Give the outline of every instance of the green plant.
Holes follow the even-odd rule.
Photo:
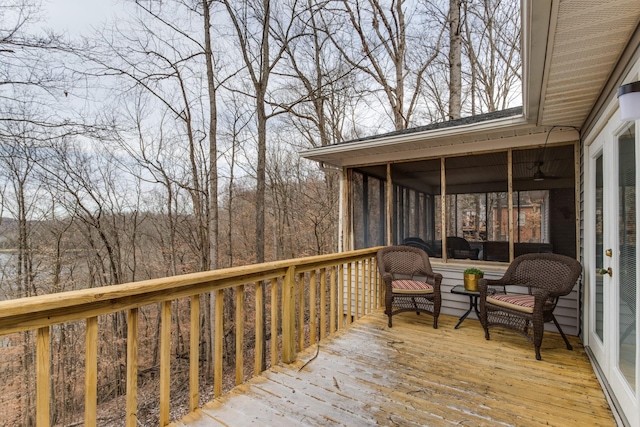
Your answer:
[[[468,274],[477,275],[482,277],[484,273],[483,271],[477,268],[466,268],[468,269],[464,270],[464,274]]]

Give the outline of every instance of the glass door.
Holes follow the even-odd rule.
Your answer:
[[[612,256],[611,251],[605,252],[605,233],[607,238],[610,233],[605,225],[610,224],[609,213],[605,206],[610,205],[610,200],[604,200],[611,195],[605,191],[605,176],[609,168],[605,161],[604,144],[602,140],[594,143],[590,148],[589,169],[590,193],[592,197],[587,200],[588,205],[586,218],[588,230],[587,235],[592,236],[590,247],[588,264],[590,268],[586,275],[588,280],[589,298],[588,308],[589,316],[589,346],[602,368],[607,364],[607,354],[605,345],[609,340],[607,332],[607,310],[610,294],[605,291],[611,287],[611,277],[608,273],[609,261]]]
[[[638,425],[638,361],[640,357],[638,350],[638,308],[637,285],[638,278],[637,235],[637,202],[636,197],[637,175],[636,170],[638,162],[636,126],[632,123],[614,136],[610,133],[589,148],[589,187],[591,196],[587,197],[585,229],[589,238],[589,250],[586,254],[585,265],[589,270],[586,275],[588,281],[589,345],[628,421],[633,425]]]
[[[623,389],[634,395],[637,391],[636,377],[637,365],[637,266],[638,262],[636,248],[637,244],[636,187],[636,136],[635,126],[631,125],[617,137],[617,204],[617,241],[618,255],[615,261],[615,270],[618,274],[617,285],[618,292],[615,310],[617,315],[616,362],[614,368]]]

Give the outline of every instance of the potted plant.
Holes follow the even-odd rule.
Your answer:
[[[484,273],[483,271],[477,268],[467,268],[464,272],[464,286],[466,290],[471,291],[478,292],[478,280],[483,277]]]

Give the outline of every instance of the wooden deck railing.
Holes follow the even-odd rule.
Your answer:
[[[97,405],[99,316],[114,313],[126,313],[127,324],[126,383],[126,426],[136,426],[138,401],[138,338],[139,308],[160,303],[159,422],[162,427],[170,422],[170,377],[172,318],[172,302],[182,298],[190,298],[189,355],[189,411],[196,410],[199,401],[200,297],[210,292],[215,294],[214,321],[214,396],[219,396],[223,389],[223,337],[226,332],[223,327],[224,289],[235,288],[236,316],[235,332],[236,342],[235,366],[236,384],[244,382],[244,320],[248,314],[245,290],[250,288],[255,298],[255,322],[254,375],[260,374],[263,364],[263,327],[268,316],[270,325],[270,364],[293,362],[298,352],[383,305],[382,285],[378,278],[375,256],[377,247],[363,250],[244,266],[104,287],[25,298],[0,302],[0,337],[22,331],[36,331],[36,426],[50,426],[51,376],[52,365],[50,335],[53,325],[85,321],[84,422],[86,426],[96,426]],[[270,289],[270,313],[263,313],[263,285]]]

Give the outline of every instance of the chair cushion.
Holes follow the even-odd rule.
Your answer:
[[[392,285],[393,293],[413,294],[417,294],[434,293],[434,288],[429,284],[421,281],[411,280],[393,280]]]
[[[499,306],[527,313],[533,313],[535,298],[533,295],[524,294],[496,294],[498,295],[487,296],[486,301],[489,303]],[[548,306],[553,304],[551,300],[547,300],[546,305]]]

